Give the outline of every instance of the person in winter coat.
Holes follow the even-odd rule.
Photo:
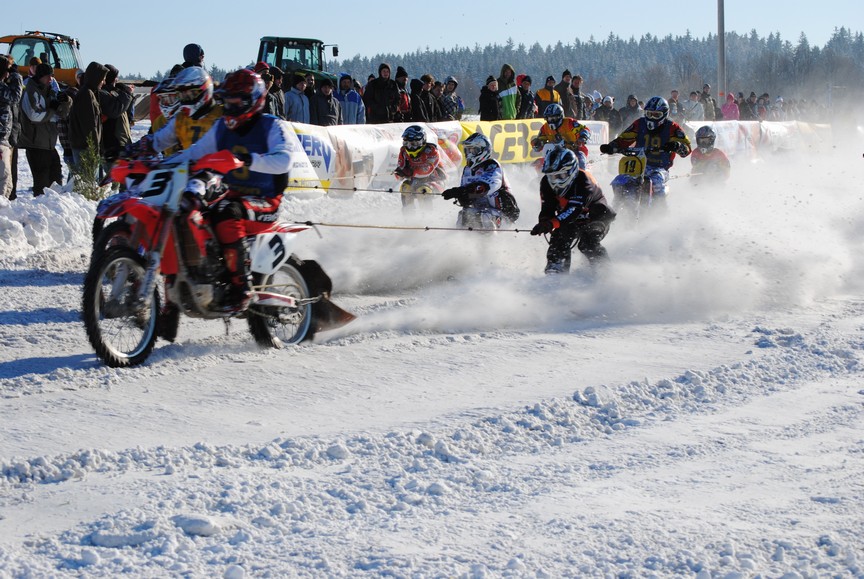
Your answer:
[[[498,81],[498,97],[501,102],[500,108],[501,112],[500,120],[511,120],[516,118],[521,105],[519,93],[515,78],[515,70],[510,64],[503,64]]]
[[[346,73],[341,73],[339,81],[339,89],[334,95],[339,101],[341,107],[343,124],[366,124],[366,119],[365,107],[361,95],[354,88],[354,82],[351,76]]]
[[[744,121],[758,121],[759,119],[757,108],[757,97],[756,93],[751,91],[749,96],[739,107],[739,120]]]
[[[399,90],[395,80],[390,78],[391,70],[389,65],[385,63],[380,63],[378,71],[379,76],[369,82],[364,92],[363,99],[367,107],[367,123],[372,124],[395,122],[398,110],[399,96]]]
[[[683,104],[683,120],[692,122],[705,120],[704,115],[704,109],[701,102],[699,100],[699,95],[696,91],[692,91],[689,96],[689,100]]]
[[[562,81],[555,86],[555,90],[558,92],[560,99],[560,103],[564,111],[565,116],[573,118],[576,114],[574,98],[571,85],[572,79],[572,74],[569,70],[565,70],[562,74]]]
[[[500,102],[498,95],[498,82],[491,74],[486,80],[486,84],[481,88],[479,100],[480,121],[495,121],[501,119]]]
[[[609,134],[618,134],[622,127],[620,112],[614,108],[614,98],[608,95],[603,98],[602,105],[594,111],[594,120],[599,121],[606,121],[609,125]]]
[[[102,144],[102,129],[101,116],[102,112],[100,104],[99,93],[104,84],[108,70],[104,65],[93,61],[88,64],[84,77],[85,82],[74,99],[69,117],[69,136],[72,149],[74,166],[79,166],[82,158],[91,142],[100,151]]]
[[[18,143],[19,147],[25,149],[27,158],[33,177],[33,196],[38,196],[44,194],[44,188],[50,186],[53,182],[62,183],[62,165],[56,148],[58,141],[58,118],[68,116],[72,103],[70,97],[63,93],[57,94],[52,90],[53,70],[51,66],[43,63],[38,65],[25,90],[21,103],[21,132]]]
[[[625,106],[621,107],[618,111],[621,119],[621,126],[626,127],[633,123],[637,119],[642,116],[643,112],[642,108],[639,105],[637,97],[632,94],[628,96]]]
[[[419,95],[425,109],[428,120],[427,122],[437,122],[441,120],[442,115],[438,101],[438,97],[433,91],[435,83],[435,77],[428,73],[421,76],[420,80],[423,84]],[[414,120],[417,121],[416,117]]]
[[[276,116],[284,120],[285,118],[285,95],[282,88],[282,84],[284,77],[284,72],[279,68],[274,66],[270,66],[268,71],[273,83],[268,88],[268,101],[267,108]]]
[[[740,120],[740,112],[738,104],[736,103],[735,96],[730,92],[727,96],[726,102],[722,108],[723,120]]]
[[[131,140],[131,130],[129,122],[129,110],[134,101],[131,87],[125,84],[116,82],[120,71],[110,64],[106,64],[107,71],[105,83],[99,93],[99,98],[101,113],[103,120],[102,156],[105,161],[107,171],[123,149]]]
[[[310,124],[310,104],[305,92],[307,85],[305,74],[297,72],[292,77],[293,83],[291,89],[285,95],[285,115],[287,121]]]
[[[545,81],[545,86],[537,91],[535,97],[538,111],[541,116],[550,104],[561,104],[561,97],[555,89],[555,80],[554,76],[548,76]]]
[[[340,103],[333,93],[332,81],[328,78],[324,78],[319,84],[319,88],[315,96],[316,104],[312,107],[315,112],[315,116],[312,120],[312,124],[323,126],[335,126],[343,123]]]
[[[587,258],[593,270],[609,260],[607,253],[601,243],[616,215],[593,176],[580,168],[574,151],[563,148],[554,148],[547,151],[542,170],[544,175],[540,183],[541,208],[538,217],[538,223],[531,229],[531,235],[550,234],[545,274],[566,274],[570,270],[573,242],[579,236],[578,249]]]
[[[460,96],[455,93],[458,85],[456,78],[452,76],[448,76],[445,80],[445,85],[441,96],[438,100],[442,118],[440,119],[446,121],[460,120],[464,109],[464,104]]]
[[[710,95],[711,90],[711,86],[707,83],[703,85],[703,90],[699,97],[699,101],[702,105],[703,109],[704,120],[709,121],[719,120],[716,114],[719,108],[714,97]]]
[[[13,129],[13,114],[18,109],[23,93],[23,81],[15,66],[6,57],[0,57],[0,195],[10,200],[14,199],[12,156],[13,148],[10,143],[10,139]]]
[[[532,79],[529,75],[520,76],[519,88],[520,100],[520,108],[517,114],[517,119],[531,119],[535,117],[537,107],[535,94],[531,90]]]
[[[572,117],[578,120],[586,120],[590,119],[591,106],[586,105],[585,93],[581,91],[583,77],[579,74],[572,76],[571,89],[573,96],[573,109],[574,113]]]

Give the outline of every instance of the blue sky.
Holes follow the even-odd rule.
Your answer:
[[[493,0],[489,3],[473,0],[422,2],[415,16],[408,15],[413,2],[370,2],[338,0],[311,2],[256,0],[244,3],[219,1],[157,1],[109,3],[84,0],[76,2],[49,0],[35,3],[11,2],[4,10],[1,35],[36,29],[69,34],[80,39],[83,60],[114,64],[123,72],[151,75],[182,60],[182,47],[192,41],[204,46],[207,63],[227,68],[249,64],[255,57],[260,36],[274,35],[311,37],[340,45],[340,58],[407,52],[428,47],[434,49],[503,43],[510,37],[517,43],[548,45],[592,37],[600,41],[612,32],[624,38],[650,33],[657,36],[691,34],[700,38],[717,31],[717,0],[690,0],[680,3],[681,11],[669,11],[670,2],[618,2],[612,3],[547,1],[534,3],[523,0]],[[864,30],[864,10],[860,0],[826,0],[807,4],[805,10],[796,2],[762,2],[751,0],[725,0],[726,30],[747,33],[754,28],[763,37],[774,31],[795,44],[803,30],[812,45],[824,45],[836,27],[844,26],[855,32]],[[526,15],[526,7],[534,5],[543,7]],[[581,6],[578,16],[571,6]]]

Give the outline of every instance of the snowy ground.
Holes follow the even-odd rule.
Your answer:
[[[243,576],[552,577],[575,576],[864,577],[864,389],[861,360],[864,343],[864,215],[859,154],[833,151],[736,162],[733,182],[718,190],[692,189],[684,176],[674,180],[669,218],[639,225],[616,222],[606,242],[614,264],[597,280],[581,264],[569,278],[543,278],[545,243],[524,233],[425,232],[321,228],[322,238],[306,232],[297,253],[318,259],[335,280],[337,303],[358,314],[358,320],[307,345],[280,351],[258,350],[242,324],[183,320],[177,344],[160,343],[144,367],[108,370],[93,355],[78,317],[93,206],[72,195],[21,196],[0,210],[0,576]],[[363,191],[350,198],[293,199],[285,203],[288,217],[330,222],[404,225],[397,197]],[[539,205],[528,172],[507,168],[524,214],[517,225],[530,228]],[[456,208],[439,200],[414,223],[449,226]],[[674,174],[686,175],[690,162],[682,160]],[[610,177],[597,165],[601,184]]]

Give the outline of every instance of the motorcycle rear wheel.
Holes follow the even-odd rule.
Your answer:
[[[154,348],[156,340],[156,326],[160,303],[158,292],[154,291],[148,306],[136,305],[138,291],[144,280],[146,269],[145,260],[128,247],[118,246],[109,249],[93,262],[85,278],[83,294],[82,315],[88,338],[98,357],[109,367],[117,368],[137,365],[145,361]]]
[[[304,303],[296,308],[251,305],[249,309],[247,319],[250,332],[260,346],[278,348],[285,344],[297,344],[305,340],[311,340],[315,332],[313,325],[313,303]],[[256,280],[256,284],[266,285],[266,291],[283,294],[304,301],[310,298],[309,286],[298,268],[290,260],[275,272]]]

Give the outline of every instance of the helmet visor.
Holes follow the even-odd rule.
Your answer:
[[[223,110],[225,115],[232,116],[238,115],[243,113],[251,108],[251,98],[247,95],[227,95],[223,101]]]
[[[420,139],[407,139],[403,141],[403,144],[408,151],[413,152],[418,151],[423,148],[425,144],[424,140]]]
[[[547,174],[547,179],[550,185],[553,189],[560,190],[568,185],[572,177],[572,172],[569,168]]]
[[[179,102],[179,94],[176,92],[165,92],[163,93],[159,93],[158,96],[159,105],[163,107],[171,107]]]
[[[664,117],[665,113],[662,111],[648,110],[650,111],[645,111],[645,117],[651,120],[656,120],[654,121],[660,120]]]
[[[204,91],[200,87],[191,88],[181,89],[178,93],[179,98],[182,103],[191,103],[195,102],[199,100]]]

